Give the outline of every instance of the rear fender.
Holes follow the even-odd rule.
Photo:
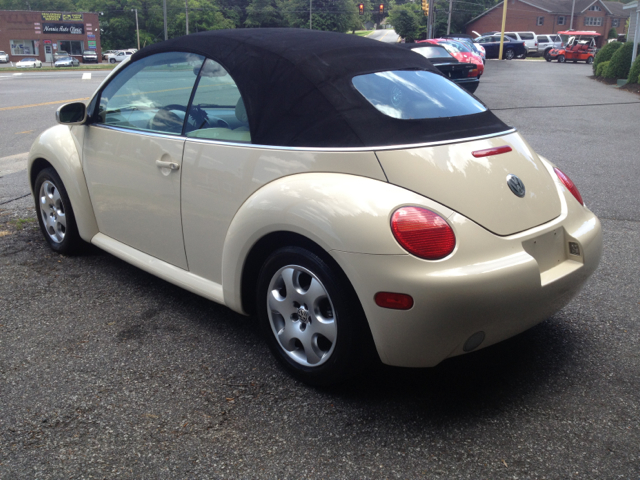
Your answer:
[[[80,235],[83,240],[89,242],[94,235],[98,233],[98,229],[81,163],[82,142],[84,138],[84,131],[86,127],[82,125],[70,127],[65,125],[57,125],[43,132],[35,141],[31,148],[28,158],[28,166],[29,184],[35,199],[38,192],[34,192],[35,180],[40,170],[50,165],[55,169],[62,181],[69,196]]]
[[[264,236],[277,232],[292,232],[308,238],[330,254],[336,251],[374,255],[407,255],[406,251],[399,246],[390,230],[390,216],[397,208],[404,205],[423,206],[446,218],[453,214],[452,210],[406,189],[378,180],[346,174],[324,173],[306,173],[281,178],[266,185],[256,192],[241,206],[231,223],[224,243],[222,265],[222,279],[225,304],[236,311],[244,313],[242,302],[242,274],[245,262],[253,246]],[[339,257],[332,255],[344,272],[351,278],[349,265],[342,265]],[[285,245],[273,245],[275,250]]]

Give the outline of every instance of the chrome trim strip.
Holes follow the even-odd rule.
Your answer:
[[[330,148],[326,147],[290,147],[250,144],[251,143],[230,142],[174,135],[161,134],[147,131],[127,129],[101,124],[92,124],[92,126],[114,130],[126,133],[135,133],[164,138],[188,140],[194,143],[214,144],[224,146],[234,146],[272,150],[298,151],[313,152],[358,152],[379,151],[433,147],[443,145],[453,144],[492,138],[509,134],[516,133],[518,129],[514,128],[497,133],[480,136],[414,144],[383,146]]]

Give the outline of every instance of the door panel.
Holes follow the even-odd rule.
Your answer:
[[[98,126],[90,126],[85,136],[83,165],[94,210],[100,232],[125,244],[173,265],[186,269],[187,263],[184,248],[180,210],[180,179],[184,139],[161,136],[138,132],[126,132]],[[176,164],[178,169],[157,165],[157,161]]]

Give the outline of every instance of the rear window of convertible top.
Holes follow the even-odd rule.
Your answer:
[[[356,76],[351,80],[354,86],[373,106],[381,112],[391,117],[399,119],[424,119],[463,116],[486,112],[484,105],[465,91],[444,77],[432,72],[416,70],[418,71],[386,71]]]

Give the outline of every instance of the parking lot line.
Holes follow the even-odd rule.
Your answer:
[[[18,109],[35,107],[48,105],[61,104],[73,102],[85,101],[89,99],[89,97],[84,98],[80,98],[76,99],[64,100],[34,104],[23,105],[19,106],[3,107],[0,108],[0,111],[13,110]]]

